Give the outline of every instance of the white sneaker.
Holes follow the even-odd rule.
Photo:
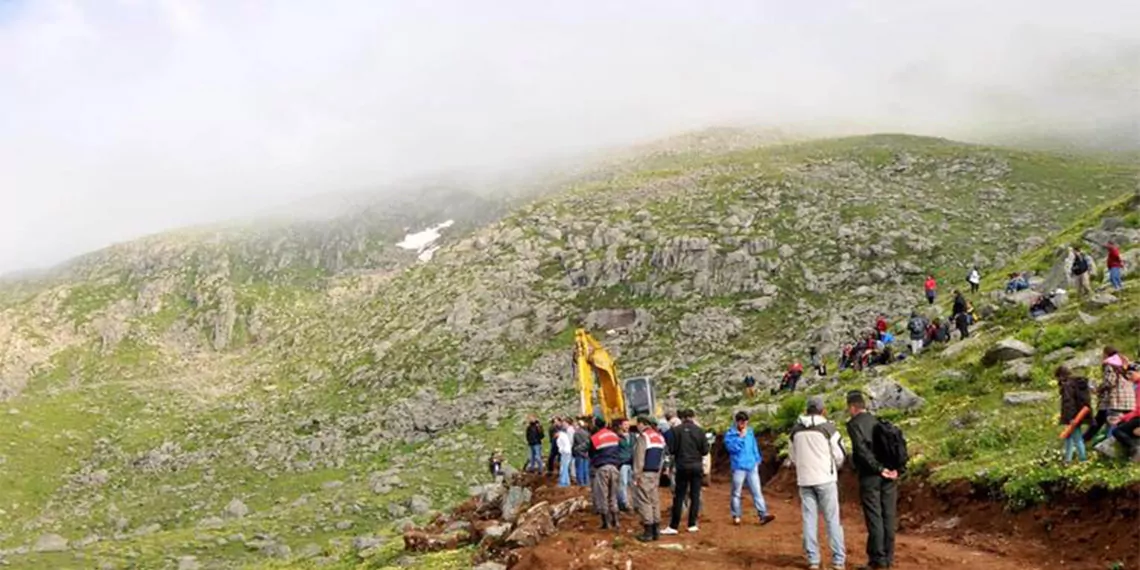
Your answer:
[[[678,531],[670,527],[666,527],[666,528],[661,530],[659,534],[664,535],[677,535]]]
[[[733,524],[739,526],[741,523],[741,518],[739,517],[734,517],[733,522]]]
[[[691,533],[695,533],[699,531],[699,530],[698,526],[691,526],[686,530]]]

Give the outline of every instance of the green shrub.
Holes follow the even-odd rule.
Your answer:
[[[775,419],[777,428],[781,431],[787,431],[792,428],[800,415],[803,414],[806,407],[806,397],[802,395],[793,395],[784,399],[780,404],[777,411]]]

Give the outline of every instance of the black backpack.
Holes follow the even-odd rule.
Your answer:
[[[875,457],[885,468],[893,470],[904,471],[909,459],[905,437],[897,426],[886,420],[879,419],[872,432],[872,450]]]
[[[1082,275],[1089,270],[1088,262],[1086,257],[1083,253],[1074,258],[1072,266],[1072,274],[1077,276]]]

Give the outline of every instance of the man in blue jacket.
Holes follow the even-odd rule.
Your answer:
[[[758,468],[762,460],[761,454],[753,430],[748,426],[749,418],[747,412],[741,411],[736,414],[734,428],[728,430],[724,437],[724,445],[730,455],[732,471],[732,482],[730,508],[734,524],[741,525],[741,500],[743,487],[746,481],[762,527],[775,519],[769,512],[762,493]]]

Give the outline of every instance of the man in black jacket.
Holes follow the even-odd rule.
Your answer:
[[[703,430],[694,423],[694,411],[684,410],[679,413],[682,423],[673,429],[674,436],[669,443],[670,453],[675,457],[675,482],[670,525],[659,533],[663,535],[676,535],[680,522],[686,493],[690,502],[688,512],[688,532],[695,532],[699,530],[697,525],[702,487],[703,469],[703,457],[709,454],[709,443]]]
[[[859,481],[861,500],[868,536],[866,548],[869,559],[868,565],[857,567],[857,570],[867,570],[891,568],[894,556],[895,531],[897,524],[897,484],[898,472],[887,468],[875,455],[873,443],[873,433],[878,420],[867,409],[862,392],[854,391],[847,394],[848,411],[851,418],[846,424],[853,451],[852,457]]]
[[[556,439],[559,429],[560,418],[556,416],[551,418],[550,425],[548,429],[550,448],[550,452],[546,464],[546,471],[556,477],[558,473],[555,469],[555,463],[559,458],[559,453],[557,448]]]
[[[543,469],[542,444],[544,437],[543,429],[537,417],[533,416],[528,416],[528,422],[526,430],[526,439],[529,450],[529,458],[526,466],[525,471],[530,472],[541,473]]]

